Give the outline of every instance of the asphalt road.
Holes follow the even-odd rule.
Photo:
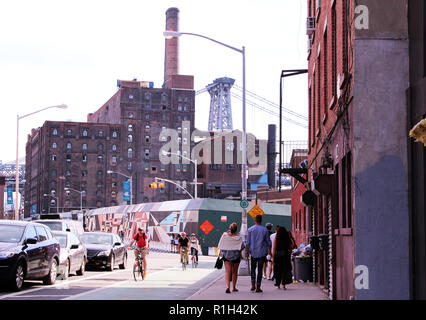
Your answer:
[[[133,257],[130,251],[126,269],[122,270],[117,268],[113,271],[93,270],[86,270],[84,276],[71,275],[67,280],[57,280],[54,285],[46,286],[40,281],[26,281],[22,291],[15,293],[0,287],[0,301],[9,300],[183,300],[198,292],[219,277],[223,273],[213,268],[217,257],[200,256],[198,268],[193,269],[190,264],[184,272],[180,263],[178,254],[153,252],[148,255],[148,269],[146,279],[138,282],[134,282],[132,271]]]

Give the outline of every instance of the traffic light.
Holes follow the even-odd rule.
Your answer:
[[[149,188],[155,189],[160,188],[164,188],[165,184],[164,186],[164,183],[160,182],[154,182],[150,184],[149,183]]]

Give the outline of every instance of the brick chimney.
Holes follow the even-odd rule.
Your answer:
[[[172,76],[179,73],[178,66],[179,68],[178,53],[178,37],[173,37],[175,38],[165,40],[165,50],[164,73],[164,82],[163,87],[168,88],[172,88]],[[178,16],[179,12],[178,8],[169,8],[166,12],[166,31],[178,31]]]

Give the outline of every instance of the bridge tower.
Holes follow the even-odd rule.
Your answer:
[[[224,78],[219,78],[213,81],[213,83],[207,86],[206,89],[209,93],[211,97],[208,129],[209,131],[220,130],[233,130],[232,117],[231,99],[231,95],[230,91],[235,81],[234,79],[223,77]]]

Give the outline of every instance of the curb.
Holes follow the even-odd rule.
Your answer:
[[[205,287],[200,289],[196,292],[190,296],[185,299],[186,300],[191,300],[194,296],[199,294],[199,293],[207,290],[217,282],[223,278],[224,276],[224,274],[222,274],[215,279],[208,285]]]

